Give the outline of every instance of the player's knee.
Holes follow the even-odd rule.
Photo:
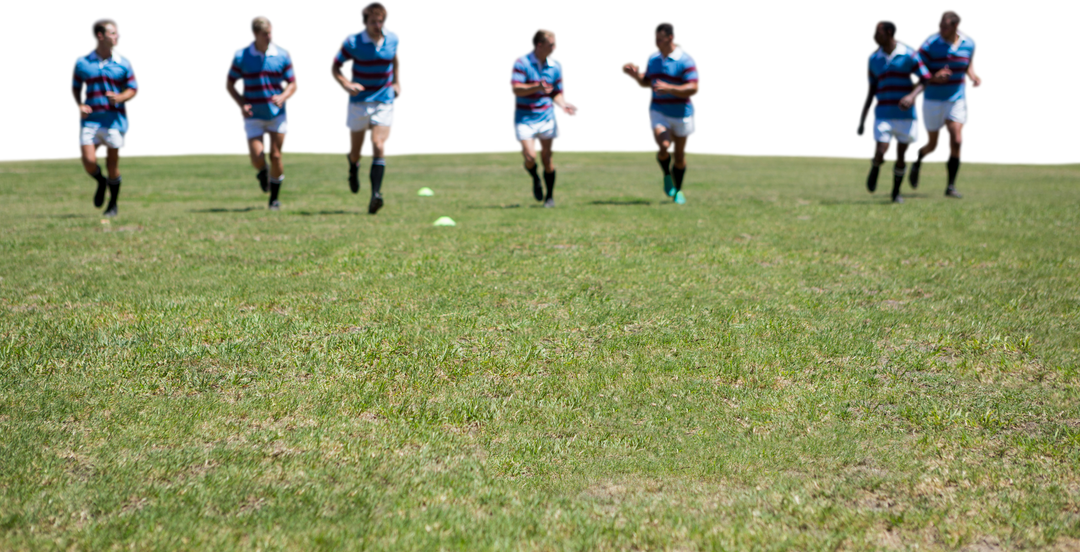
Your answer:
[[[269,155],[271,162],[277,164],[281,162],[282,158],[282,152],[276,149],[271,151]]]

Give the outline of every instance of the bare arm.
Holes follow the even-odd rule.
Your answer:
[[[870,110],[874,105],[874,96],[877,91],[877,87],[873,84],[867,84],[866,88],[863,92],[863,102],[859,109],[859,116],[855,120],[855,137],[861,139],[866,138],[866,131],[869,130],[870,120]]]
[[[652,86],[650,82],[644,75],[640,73],[638,66],[628,63],[623,66],[623,72],[629,76],[639,84],[639,86],[647,88]]]
[[[925,88],[925,84],[920,81],[909,94],[905,95],[899,102],[899,107],[906,110],[913,106],[917,97]],[[864,112],[864,119],[865,117],[865,110]]]
[[[271,99],[272,103],[278,107],[282,107],[285,103],[297,90],[297,84],[295,80],[287,84],[282,93],[272,96]]]
[[[353,96],[366,89],[361,84],[353,82],[345,77],[341,72],[342,64],[340,64],[335,61],[332,66],[332,74],[341,87],[350,95]]]
[[[661,80],[657,80],[653,87],[656,92],[670,94],[680,98],[687,99],[694,95],[698,92],[698,84],[696,81],[687,83],[680,85],[674,85]]]
[[[974,54],[973,53],[968,65],[967,74],[971,78],[972,82],[975,87],[979,87],[981,84],[981,78],[976,74],[974,70],[973,65]]]
[[[82,98],[82,87],[80,84],[79,88],[73,88],[73,94],[76,102],[79,107],[80,111],[80,116],[83,118],[92,113],[92,108],[84,104]]]
[[[401,52],[397,52],[397,56],[394,59],[394,93],[400,100],[405,94],[405,61],[402,57]]]
[[[566,102],[562,93],[561,92],[553,97],[553,103],[557,105],[565,111],[568,115],[572,115],[576,114],[576,107],[573,105]]]
[[[544,82],[528,83],[515,83],[512,84],[514,96],[520,97],[529,96],[538,93],[550,93],[553,89],[552,84]]]
[[[241,110],[244,117],[249,117],[253,116],[251,106],[236,89],[235,86],[237,79],[227,78],[227,90],[231,97]]]

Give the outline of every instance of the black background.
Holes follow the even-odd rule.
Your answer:
[[[644,120],[645,95],[617,75],[617,64],[627,56],[640,60],[650,48],[649,29],[661,17],[670,17],[679,25],[679,38],[701,59],[705,90],[700,98],[700,133],[691,148],[769,151],[868,151],[870,144],[851,135],[863,88],[860,70],[874,19],[886,14],[899,20],[902,37],[917,43],[945,4],[927,2],[787,5],[766,3],[630,2],[611,9],[579,2],[530,2],[436,3],[390,0],[393,26],[403,32],[406,92],[392,149],[513,147],[509,126],[510,99],[504,82],[511,56],[528,48],[528,34],[537,25],[552,25],[561,35],[570,96],[584,108],[580,121],[564,121],[563,147],[649,146]],[[132,107],[134,123],[130,150],[242,149],[237,113],[220,89],[230,49],[248,39],[244,24],[254,11],[267,11],[278,24],[279,39],[295,51],[303,89],[293,104],[293,134],[289,148],[344,148],[346,138],[341,126],[342,95],[326,73],[327,60],[342,33],[357,26],[356,3],[293,2],[113,3],[98,8],[119,17],[124,33],[123,50],[134,58],[146,90]],[[984,2],[959,7],[982,46],[979,67],[988,80],[986,89],[973,95],[973,122],[969,135],[968,156],[992,158],[1058,159],[1079,157],[1067,135],[1076,119],[1070,103],[1073,74],[1067,31],[1053,30],[1061,22],[1074,21],[1075,12],[1030,11]],[[90,47],[86,30],[97,9],[75,8],[56,13],[9,14],[9,21],[24,21],[22,47],[10,43],[5,63],[12,70],[3,87],[10,126],[3,136],[0,154],[45,154],[75,152],[75,116],[65,86],[70,57]],[[44,21],[53,29],[48,37],[39,32]]]

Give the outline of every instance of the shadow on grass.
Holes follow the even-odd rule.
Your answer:
[[[510,204],[506,205],[475,205],[465,207],[468,209],[508,209],[519,208],[522,206],[519,204]]]
[[[651,201],[643,199],[628,199],[624,200],[596,200],[589,203],[592,205],[605,205],[628,206],[639,206],[652,205]]]
[[[54,214],[36,215],[32,218],[48,218],[65,219],[84,218],[88,218],[94,216],[87,214],[70,214]]]
[[[193,209],[188,212],[194,213],[239,213],[248,212],[256,210],[263,210],[263,207],[252,207],[239,208],[220,208],[198,209]]]
[[[360,211],[332,210],[323,210],[319,211],[297,211],[287,212],[291,215],[307,216],[330,215],[357,215],[364,214]]]

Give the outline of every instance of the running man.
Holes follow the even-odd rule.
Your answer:
[[[871,169],[867,181],[867,189],[872,193],[876,190],[879,171],[892,139],[897,139],[897,159],[894,169],[892,202],[903,203],[900,191],[906,168],[904,159],[908,146],[917,140],[917,130],[914,103],[930,75],[919,55],[915,50],[895,39],[896,26],[890,22],[884,21],[877,24],[874,40],[881,47],[869,58],[869,91],[862,111],[858,133],[861,137],[864,131],[864,125],[870,106],[876,94],[877,102],[875,109],[874,138],[877,143]],[[913,86],[911,79],[912,72],[917,75],[919,82]]]
[[[257,176],[262,192],[270,192],[269,209],[278,210],[281,206],[278,197],[284,179],[282,156],[283,144],[287,130],[286,101],[296,92],[297,86],[291,59],[288,52],[272,43],[272,25],[266,17],[256,17],[252,22],[254,41],[251,45],[236,52],[227,79],[227,91],[240,108],[244,119],[251,163],[258,172]],[[264,134],[270,134],[270,163],[268,168],[264,151]],[[243,79],[243,94],[238,93],[235,87],[236,81]]]
[[[119,39],[116,22],[104,18],[94,23],[93,32],[97,42],[96,50],[76,61],[73,80],[73,94],[80,111],[81,122],[81,156],[84,169],[98,184],[93,200],[95,208],[103,206],[107,189],[111,196],[103,216],[114,217],[118,214],[117,201],[122,181],[119,169],[119,150],[123,147],[128,125],[125,103],[135,97],[138,86],[130,62],[114,51]],[[108,180],[103,174],[97,162],[97,148],[102,144],[106,145]],[[86,98],[84,103],[82,96],[82,88],[86,84]]]
[[[912,166],[911,183],[914,188],[918,185],[921,163],[924,157],[936,149],[941,126],[947,127],[950,139],[950,156],[947,163],[948,181],[945,196],[959,199],[963,196],[954,188],[960,165],[960,153],[962,142],[962,132],[967,116],[965,75],[969,76],[976,87],[981,86],[981,80],[975,72],[972,65],[975,47],[975,41],[957,30],[961,19],[955,12],[947,11],[943,15],[938,27],[940,32],[929,37],[920,49],[919,54],[933,76],[925,90],[923,105],[923,115],[929,138],[928,143],[919,150],[918,159]]]
[[[553,106],[557,105],[570,116],[576,114],[576,107],[566,102],[563,93],[561,64],[550,58],[556,47],[555,36],[551,31],[539,30],[533,37],[534,51],[516,60],[512,73],[512,90],[517,99],[514,120],[517,139],[521,143],[525,169],[532,178],[534,198],[548,208],[554,207],[553,193],[555,186],[556,174],[552,158],[552,142],[559,134]],[[545,194],[537,171],[535,139],[539,139],[541,146],[541,159],[544,169]]]
[[[362,11],[365,30],[347,38],[333,62],[332,73],[336,81],[350,96],[347,119],[347,125],[350,130],[351,149],[348,155],[349,167],[349,187],[353,194],[360,192],[359,168],[365,133],[370,128],[373,160],[370,170],[371,196],[368,208],[369,214],[375,214],[384,204],[381,189],[385,168],[384,150],[393,119],[393,101],[400,95],[399,64],[397,56],[398,36],[383,29],[388,11],[378,2],[367,5]],[[345,61],[352,61],[352,80],[348,79],[340,72]]]
[[[638,66],[629,63],[623,66],[623,72],[630,76],[642,87],[651,87],[653,92],[650,107],[650,122],[659,151],[657,159],[663,171],[665,193],[678,204],[685,204],[686,200],[681,188],[686,170],[685,149],[688,136],[694,131],[694,108],[690,98],[698,92],[698,74],[694,60],[674,42],[673,25],[666,23],[657,26],[655,38],[659,51],[650,57],[647,64],[645,74],[641,74]],[[671,169],[671,158],[667,150],[674,143],[675,169]]]

